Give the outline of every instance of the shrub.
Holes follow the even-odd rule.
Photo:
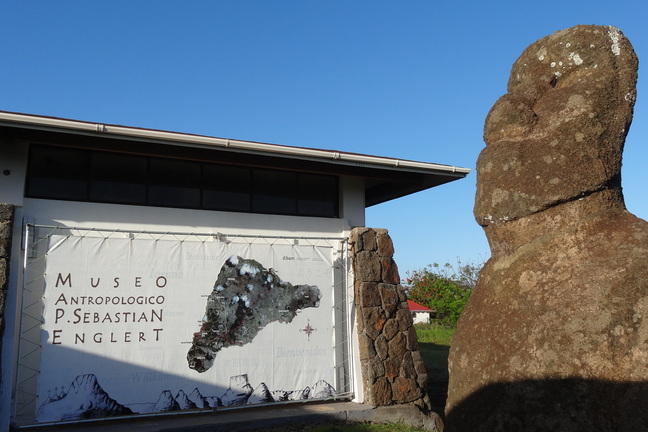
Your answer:
[[[456,268],[447,262],[443,267],[435,263],[425,268],[408,273],[408,277],[404,285],[409,299],[433,310],[432,322],[450,328],[455,327],[458,319],[466,304],[472,292],[482,265],[468,264],[464,265],[459,262]]]

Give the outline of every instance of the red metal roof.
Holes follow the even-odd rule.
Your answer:
[[[424,306],[410,300],[407,300],[409,309],[412,312],[432,312],[432,310]]]

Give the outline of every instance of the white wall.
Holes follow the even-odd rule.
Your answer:
[[[340,180],[341,199],[340,210],[340,216],[348,221],[349,227],[361,227],[365,226],[365,186],[364,179],[355,177],[343,176]]]
[[[11,410],[11,396],[15,371],[20,303],[19,294],[22,283],[22,233],[25,222],[43,225],[63,225],[73,227],[119,230],[167,231],[189,233],[222,233],[226,235],[243,235],[305,237],[348,237],[350,228],[354,226],[364,226],[364,179],[349,177],[341,177],[340,218],[321,218],[267,215],[120,205],[23,198],[27,160],[27,146],[23,143],[14,144],[0,143],[0,202],[7,202],[16,206],[9,285],[5,308],[5,320],[6,326],[2,341],[2,381],[0,389],[0,430],[8,430]],[[361,385],[359,367],[351,371],[356,386]],[[354,320],[350,323],[352,340],[357,340]],[[352,301],[348,308],[354,317]],[[3,175],[4,170],[9,170],[10,175]],[[353,357],[358,358],[354,347]],[[360,390],[355,396],[363,394]]]
[[[430,313],[428,312],[414,312],[413,315],[413,320],[414,324],[419,323],[429,323],[430,317]]]
[[[24,186],[26,173],[28,148],[24,143],[6,142],[0,142],[0,202],[5,203],[10,203],[18,206],[22,205],[22,201],[24,193]],[[5,175],[5,171],[9,171],[9,175]]]
[[[271,215],[151,207],[35,199],[24,198],[24,214],[31,222],[42,225],[64,225],[72,227],[93,227],[99,229],[111,229],[178,232],[187,233],[216,233],[250,235],[319,236],[343,236],[348,233],[349,227],[345,219],[303,217]]]

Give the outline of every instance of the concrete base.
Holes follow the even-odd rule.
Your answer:
[[[350,402],[331,402],[327,403],[311,403],[269,406],[256,408],[223,409],[210,413],[183,414],[167,415],[144,418],[130,418],[126,420],[110,420],[40,427],[31,430],[55,432],[121,432],[125,430],[132,432],[214,432],[220,431],[237,432],[248,432],[300,425],[314,425],[330,423],[401,423],[431,431],[443,431],[443,422],[435,412],[425,416],[417,407],[401,405],[382,407],[376,407]]]

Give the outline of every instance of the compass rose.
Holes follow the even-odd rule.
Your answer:
[[[310,339],[310,335],[315,331],[317,331],[317,329],[312,327],[310,324],[310,320],[308,320],[308,322],[305,328],[298,330],[301,332],[305,332],[308,337],[309,341]]]

